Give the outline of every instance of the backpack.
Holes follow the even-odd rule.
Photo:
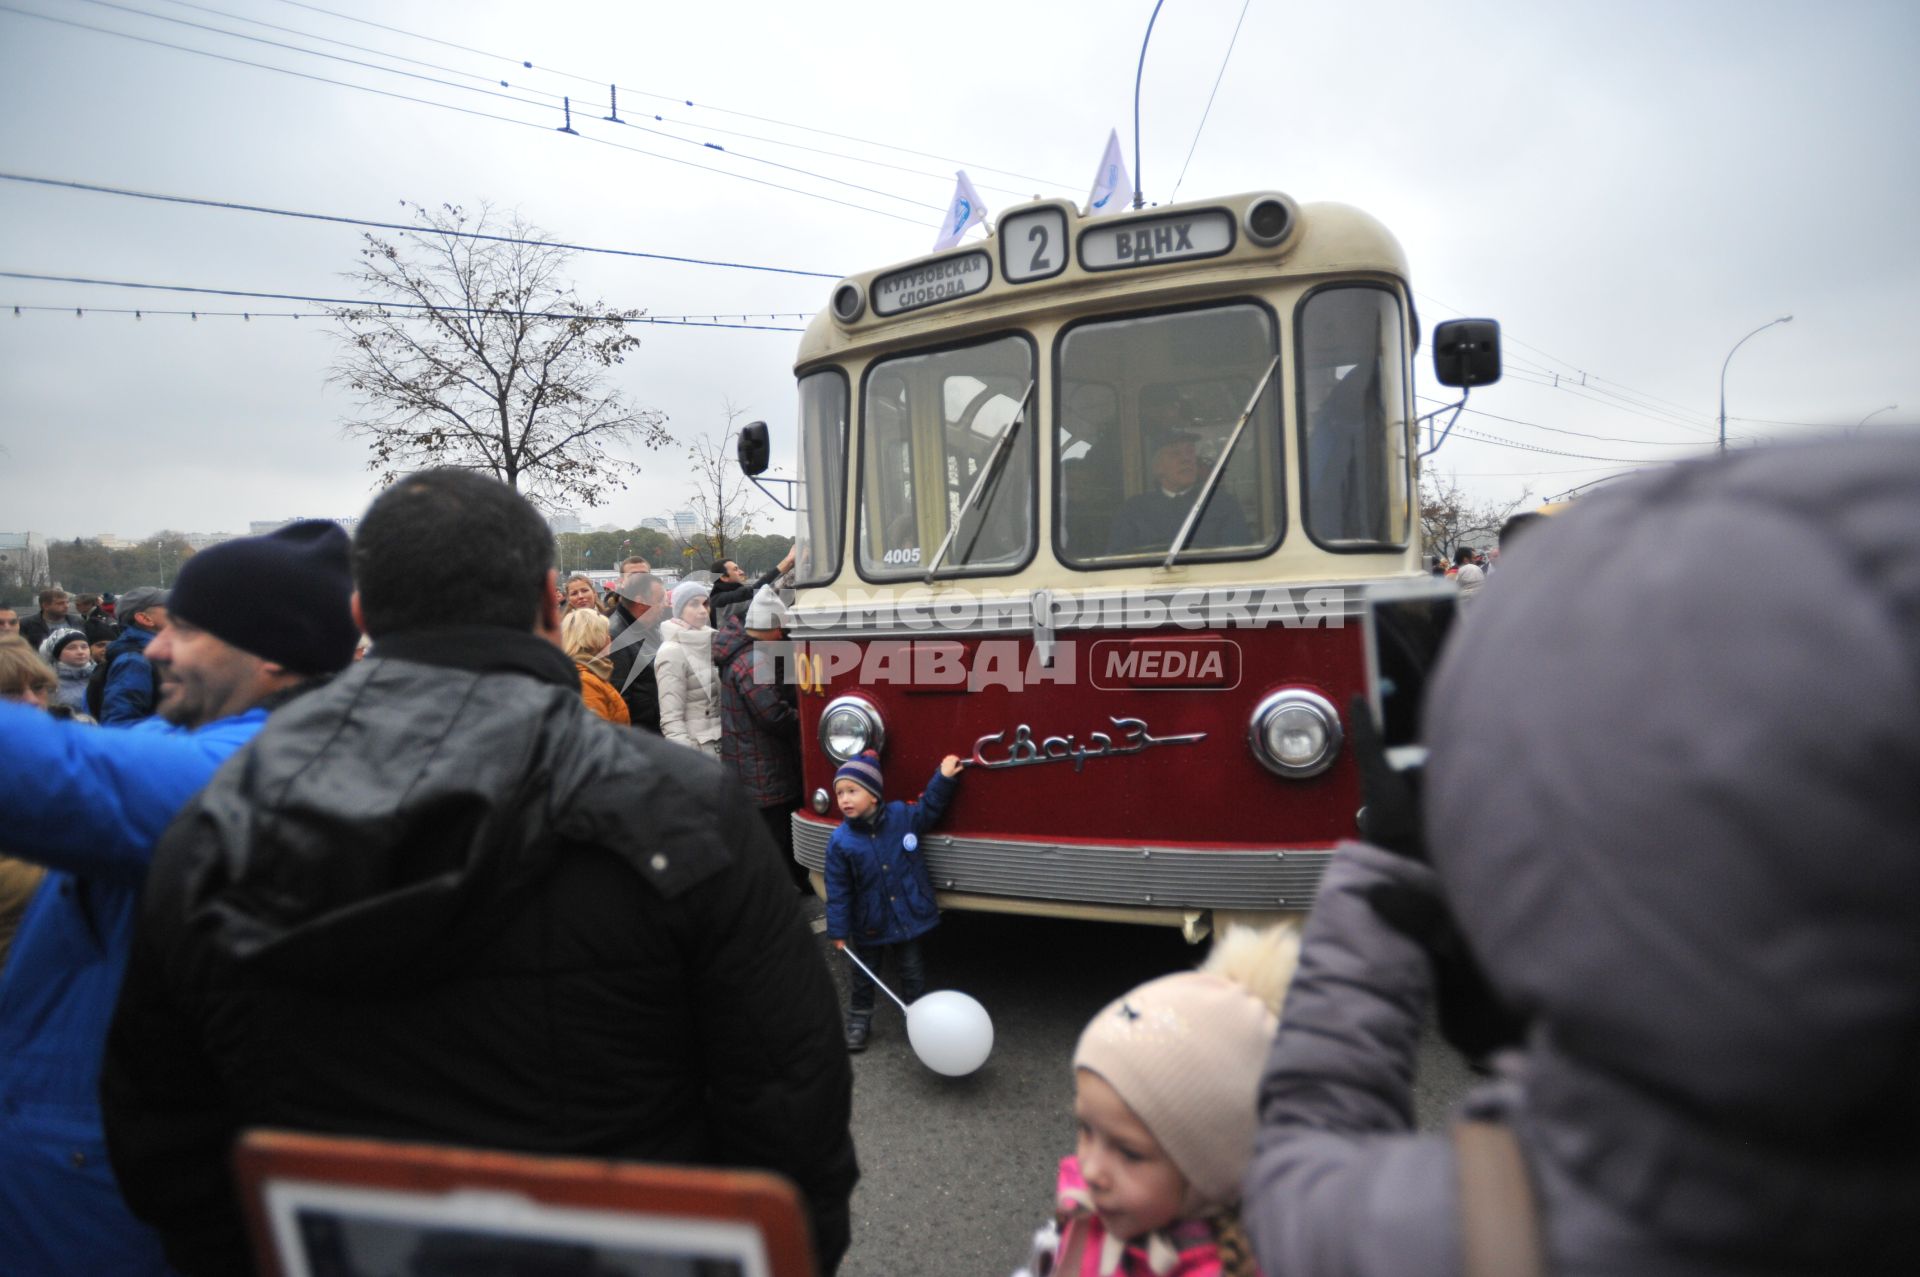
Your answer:
[[[89,677],[85,693],[86,710],[96,721],[101,719],[105,688],[109,672],[114,662],[125,653],[125,649],[117,651],[111,649]],[[159,698],[160,684],[158,671],[149,664],[152,685],[151,700],[156,706]]]

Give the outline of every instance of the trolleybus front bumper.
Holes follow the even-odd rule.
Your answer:
[[[1145,913],[1206,911],[1232,914],[1303,910],[1310,907],[1332,850],[1324,847],[1299,848],[1215,849],[1006,839],[930,834],[920,840],[934,886],[948,907],[1000,907],[1012,912],[1099,914],[1147,920]],[[797,813],[792,818],[795,858],[812,872],[823,872],[826,847],[835,824]]]

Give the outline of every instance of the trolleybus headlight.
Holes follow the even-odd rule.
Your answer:
[[[1325,771],[1337,756],[1344,735],[1336,709],[1324,697],[1303,689],[1287,689],[1268,696],[1256,707],[1249,724],[1249,744],[1256,758],[1273,773],[1290,778],[1307,778]]]
[[[878,751],[883,748],[885,737],[884,726],[877,710],[863,698],[849,696],[836,699],[826,706],[819,721],[819,737],[822,748],[836,763],[843,763],[869,749]]]
[[[1258,200],[1249,207],[1245,216],[1245,229],[1249,239],[1262,247],[1272,247],[1282,242],[1294,225],[1294,214],[1290,202],[1280,197],[1269,196]]]
[[[862,316],[866,307],[866,298],[861,286],[852,282],[844,282],[835,288],[831,300],[831,309],[835,319],[843,325],[852,324]]]

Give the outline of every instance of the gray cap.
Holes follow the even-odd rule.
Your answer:
[[[156,587],[138,587],[121,592],[116,605],[116,617],[123,623],[130,621],[135,613],[157,606],[164,607],[168,605],[170,592]]]

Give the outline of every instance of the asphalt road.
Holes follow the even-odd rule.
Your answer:
[[[981,1000],[992,1017],[996,1034],[993,1054],[980,1072],[962,1079],[944,1078],[920,1064],[907,1041],[902,1013],[882,995],[869,1050],[855,1057],[854,1130],[863,1174],[853,1202],[853,1243],[840,1271],[843,1277],[896,1277],[909,1273],[957,1277],[1005,1277],[1024,1261],[1031,1233],[1048,1219],[1057,1160],[1073,1150],[1071,1053],[1084,1024],[1106,1003],[1145,979],[1191,966],[1204,954],[1171,929],[949,912],[927,942],[928,989],[956,988]],[[1437,1123],[1470,1082],[1464,1062],[1444,1044],[1430,1036],[1419,1063],[1417,1104],[1422,1125]],[[846,961],[826,947],[844,1003]]]

